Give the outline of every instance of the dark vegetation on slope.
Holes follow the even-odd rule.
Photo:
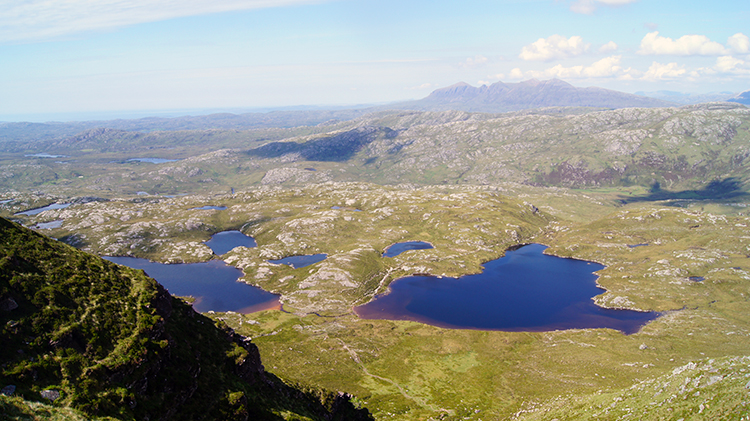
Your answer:
[[[183,302],[170,296],[166,290],[142,272],[116,265],[45,237],[0,218],[0,369],[2,373],[0,387],[16,386],[14,395],[33,401],[44,401],[42,391],[53,391],[54,405],[74,407],[92,415],[107,415],[123,419],[180,420],[271,420],[292,417],[297,419],[343,420],[370,419],[368,411],[355,409],[347,395],[290,386],[263,369],[257,347],[225,326],[216,327],[211,320],[197,313]]]
[[[706,201],[736,199],[746,199],[750,194],[742,190],[741,182],[737,178],[731,177],[720,180],[715,180],[710,182],[700,189],[675,191],[663,190],[659,182],[654,182],[651,187],[648,193],[643,195],[626,197],[622,196],[621,200],[622,204],[634,202],[665,201],[698,200]]]
[[[380,138],[392,139],[399,133],[387,127],[375,127],[369,126],[358,128],[331,136],[315,139],[304,143],[288,142],[272,142],[248,151],[249,155],[264,158],[276,158],[289,155],[291,159],[299,158],[301,160],[327,162],[325,161],[343,162],[351,159],[365,146]]]

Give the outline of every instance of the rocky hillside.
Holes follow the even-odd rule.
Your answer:
[[[370,419],[368,411],[355,409],[345,394],[292,387],[264,370],[257,347],[225,326],[217,328],[211,320],[195,312],[142,272],[116,265],[30,231],[4,219],[0,219],[0,343],[0,387],[3,395],[19,396],[28,401],[41,401],[80,410],[90,415],[114,417],[118,419],[185,420],[278,420],[282,419],[333,420]]]
[[[341,170],[328,172],[328,179],[363,178],[386,184],[405,182],[436,184],[489,184],[506,181],[577,188],[588,187],[642,185],[649,186],[658,183],[661,189],[695,190],[704,188],[711,181],[721,181],[734,177],[742,183],[750,178],[750,145],[750,110],[741,105],[726,103],[711,103],[674,108],[636,108],[563,115],[537,113],[479,114],[460,112],[408,112],[375,114],[357,121],[363,127],[378,127],[396,133],[367,141],[339,145],[339,155],[346,153],[352,157]],[[299,154],[293,153],[292,148],[302,149],[321,141],[319,135],[287,143],[290,153],[264,157],[254,162],[258,167],[278,173],[280,168],[317,167]],[[253,149],[248,154],[259,157],[259,149]],[[281,150],[283,142],[277,142],[274,150]]]
[[[50,144],[36,151],[41,157],[18,152],[0,157],[0,188],[8,192],[20,189],[41,190],[64,196],[88,195],[106,197],[141,192],[172,195],[189,193],[220,192],[251,185],[303,185],[312,183],[364,181],[385,184],[415,183],[432,185],[449,184],[491,185],[508,181],[532,185],[577,188],[640,186],[662,192],[660,198],[707,198],[726,197],[745,190],[745,183],[750,181],[750,108],[730,101],[664,108],[629,108],[595,111],[564,108],[551,108],[496,114],[455,111],[380,111],[346,122],[292,129],[172,131],[140,133],[103,129],[91,130]],[[155,164],[130,160],[137,157],[167,158],[174,161]]]

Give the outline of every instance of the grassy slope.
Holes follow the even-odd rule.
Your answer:
[[[240,227],[257,238],[259,248],[234,250],[222,258],[246,270],[246,280],[282,294],[286,309],[298,313],[265,312],[251,315],[215,314],[238,331],[254,338],[269,371],[301,384],[351,392],[380,419],[462,419],[503,419],[531,406],[531,402],[560,401],[561,386],[577,400],[596,392],[620,394],[643,379],[662,377],[688,362],[747,355],[750,344],[750,315],[746,227],[750,222],[745,216],[718,215],[642,202],[618,206],[619,191],[580,192],[509,185],[494,188],[432,187],[406,189],[351,183],[318,185],[297,189],[256,189],[231,195],[199,196],[141,202],[119,201],[74,205],[47,218],[65,217],[65,225],[53,233],[82,233],[92,249],[108,247],[158,259],[176,259],[171,247],[184,247],[182,256],[195,255],[212,231]],[[671,311],[630,337],[611,330],[577,330],[542,333],[514,333],[447,330],[408,322],[361,320],[348,313],[351,305],[361,303],[402,274],[421,272],[452,275],[475,272],[481,262],[498,256],[510,244],[534,240],[548,244],[554,254],[601,261],[609,266],[601,272],[600,283],[610,291],[598,298],[604,305]],[[330,260],[308,268],[296,269],[264,263],[266,257],[327,252]],[[392,260],[378,255],[391,242],[414,239],[429,240],[437,249],[407,252]],[[224,204],[226,211],[188,211],[201,204]],[[499,195],[498,191],[519,196],[544,210],[536,215],[530,204]],[[362,212],[329,209],[333,206],[360,208]],[[689,276],[705,276],[702,284],[688,280]],[[358,284],[344,288],[341,279]],[[333,317],[304,316],[313,312]],[[650,243],[633,249],[626,245]]]
[[[290,387],[273,376],[264,374],[256,346],[244,342],[230,331],[217,329],[212,322],[169,294],[141,272],[118,266],[0,219],[1,242],[0,247],[0,298],[14,300],[19,308],[1,312],[3,346],[1,352],[3,386],[15,384],[17,395],[30,400],[40,400],[42,390],[56,390],[61,394],[54,404],[77,408],[89,414],[107,415],[125,419],[248,419],[321,419],[331,416],[355,418],[362,416],[336,395],[314,389],[304,391]]]
[[[126,199],[82,205],[25,220],[38,222],[65,217],[65,224],[51,235],[81,234],[83,246],[102,253],[128,253],[163,260],[203,260],[211,257],[200,243],[214,231],[239,227],[260,239],[260,248],[234,251],[224,258],[246,270],[246,280],[295,298],[288,306],[298,314],[266,312],[248,316],[228,314],[214,315],[255,340],[270,371],[303,384],[351,391],[381,419],[501,419],[515,415],[545,419],[576,419],[599,414],[619,396],[640,412],[650,405],[656,383],[675,385],[674,370],[694,362],[708,371],[729,372],[724,379],[691,393],[680,412],[668,412],[669,405],[650,413],[654,418],[675,419],[703,416],[710,408],[713,418],[747,416],[746,399],[708,402],[694,392],[716,396],[743,396],[737,374],[747,367],[750,324],[746,226],[743,199],[678,202],[688,210],[657,204],[647,187],[654,180],[686,197],[707,198],[694,193],[707,178],[746,177],[747,111],[720,112],[696,107],[665,110],[620,110],[574,116],[492,116],[461,113],[384,113],[354,124],[387,126],[399,131],[399,137],[374,142],[348,162],[313,162],[278,159],[250,160],[240,153],[214,154],[166,165],[129,165],[126,172],[97,166],[103,177],[37,184],[41,190],[62,195],[83,191]],[[610,291],[599,298],[606,305],[672,311],[630,337],[606,330],[523,333],[452,331],[406,322],[364,321],[345,315],[347,308],[373,294],[373,280],[384,281],[376,290],[398,275],[418,271],[449,274],[475,272],[482,261],[499,255],[512,241],[509,231],[517,231],[523,241],[540,241],[552,246],[549,252],[607,263],[599,282]],[[382,182],[487,182],[499,179],[554,181],[547,176],[564,160],[587,163],[562,174],[585,185],[605,168],[623,162],[631,168],[623,180],[642,185],[581,191],[506,183],[486,189],[537,205],[545,216],[544,222],[493,212],[489,200],[472,187],[414,189],[409,185],[392,188],[338,184],[280,190],[239,188],[234,198],[225,194],[228,186],[258,185],[271,167],[286,167],[298,170],[278,179],[287,185],[364,177]],[[316,277],[318,295],[296,294],[298,286],[316,273],[264,265],[264,258],[323,251],[332,256],[328,273],[344,271],[363,284],[350,289]],[[398,262],[379,259],[378,252],[391,241],[425,239],[440,244],[437,250],[405,253]],[[224,193],[168,199],[129,200],[126,194],[138,190],[173,192],[180,190]],[[186,211],[202,204],[226,204],[230,209],[222,212]],[[433,208],[442,208],[430,224],[418,217]],[[332,205],[360,207],[365,212],[331,211]],[[30,207],[35,195],[9,193],[7,197],[21,197]],[[454,203],[443,200],[453,193],[468,194]],[[303,316],[316,309],[335,317]],[[706,277],[702,284],[689,281],[689,275]],[[481,153],[467,156],[467,148],[479,148]],[[16,203],[3,208],[19,210],[24,206]],[[205,172],[188,177],[193,167]],[[529,226],[525,231],[504,224]],[[477,164],[465,169],[465,158]],[[628,248],[644,242],[650,246]]]
[[[14,420],[21,421],[34,421],[38,420],[59,421],[113,421],[117,419],[108,417],[94,417],[71,408],[65,407],[58,407],[40,402],[28,401],[18,397],[0,395],[0,418],[4,421]]]

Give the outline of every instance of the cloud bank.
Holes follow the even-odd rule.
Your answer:
[[[659,31],[654,31],[646,35],[641,42],[638,53],[645,55],[678,55],[682,56],[701,55],[720,55],[725,53],[726,49],[722,44],[712,41],[704,35],[685,35],[676,40],[666,37],[659,36]]]
[[[541,38],[535,42],[522,48],[519,58],[528,61],[549,61],[557,59],[562,59],[576,56],[586,53],[590,47],[590,44],[584,43],[582,37],[578,36],[573,36],[569,38],[556,34],[545,39]]]
[[[604,58],[589,65],[579,65],[567,67],[559,64],[543,70],[533,70],[523,71],[519,68],[512,69],[507,75],[503,73],[492,76],[493,79],[508,80],[517,80],[529,78],[545,79],[556,78],[571,80],[615,79],[619,80],[652,82],[663,81],[672,81],[682,79],[695,80],[706,77],[720,80],[730,77],[737,77],[750,79],[750,61],[728,55],[717,57],[715,64],[710,67],[703,67],[691,70],[680,64],[674,62],[664,63],[653,61],[647,70],[642,70],[623,66],[621,54]]]
[[[647,34],[641,42],[638,53],[644,55],[668,55],[691,56],[699,55],[704,56],[717,56],[731,53],[748,54],[750,51],[750,38],[746,35],[739,33],[729,37],[727,43],[727,47],[717,42],[712,41],[707,37],[703,35],[685,35],[674,41],[672,38],[659,36],[659,32],[655,31]]]
[[[160,21],[175,18],[232,11],[321,3],[326,0],[95,0],[8,0],[2,2],[3,11],[0,15],[0,42],[48,39],[88,31],[110,30],[142,23]]]

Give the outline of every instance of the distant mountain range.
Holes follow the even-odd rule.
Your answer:
[[[664,90],[658,91],[645,92],[641,91],[634,93],[638,95],[658,99],[671,102],[682,105],[687,105],[711,102],[718,102],[731,101],[735,94],[732,92],[716,92],[701,94],[695,94]]]
[[[497,83],[475,87],[463,82],[436,90],[423,99],[368,107],[325,109],[314,107],[309,109],[280,110],[239,114],[223,113],[175,117],[152,117],[128,119],[35,123],[27,122],[0,122],[0,145],[10,142],[21,142],[32,143],[42,141],[58,140],[90,130],[104,128],[134,132],[144,132],[221,129],[226,130],[251,130],[323,126],[352,120],[374,112],[389,110],[435,111],[454,111],[498,113],[544,108],[567,107],[616,109],[623,108],[638,108],[671,107],[709,102],[722,102],[726,101],[750,105],[750,90],[736,95],[729,92],[701,94],[689,94],[671,91],[639,92],[632,94],[596,87],[578,88],[559,79],[541,81],[532,79],[517,83]]]
[[[727,101],[732,102],[740,103],[746,105],[750,105],[750,91],[746,91],[739,94],[734,97],[727,100]]]
[[[598,108],[669,107],[677,104],[664,100],[610,90],[596,87],[578,88],[558,79],[542,81],[533,79],[517,83],[508,83],[498,82],[488,86],[475,87],[463,82],[434,91],[424,99],[388,105],[388,108],[428,111],[437,111],[456,110],[472,112],[505,112],[548,107],[591,107]]]

